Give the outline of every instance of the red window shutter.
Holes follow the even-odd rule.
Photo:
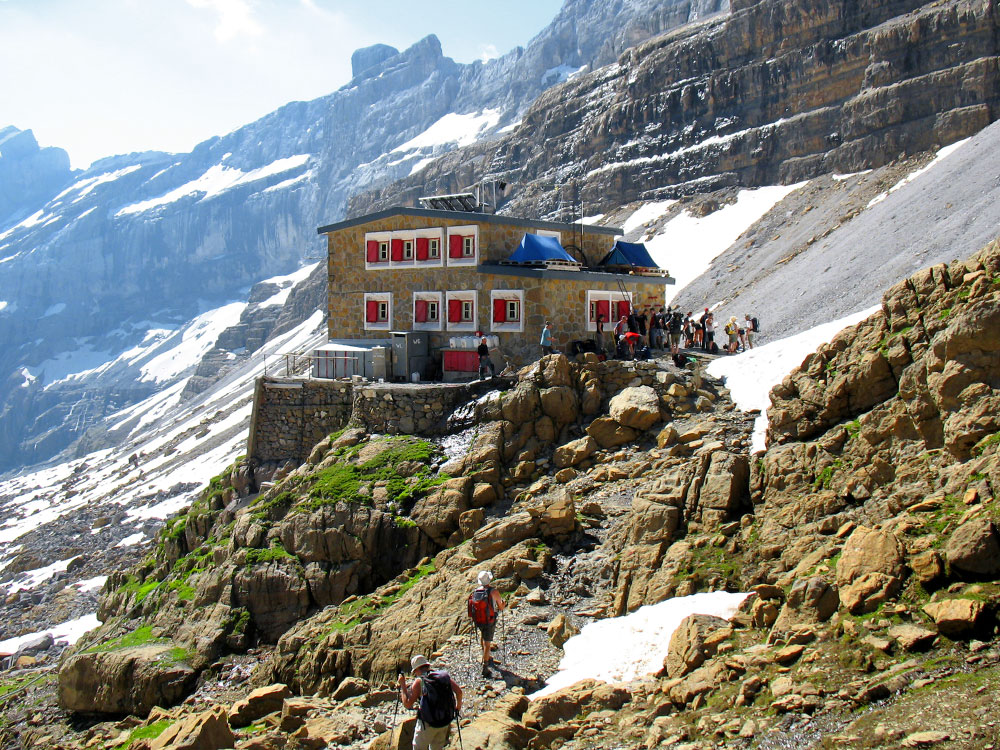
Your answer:
[[[377,322],[378,318],[378,302],[374,300],[369,300],[366,304],[366,322]]]
[[[598,300],[596,304],[597,315],[604,315],[604,321],[607,322],[610,320],[610,302],[607,300]]]
[[[463,237],[459,235],[451,235],[449,238],[449,257],[454,258],[461,258],[463,250]]]
[[[403,258],[403,243],[402,239],[391,239],[391,259],[394,261],[401,261]]]
[[[427,321],[427,300],[415,300],[415,322],[422,323]]]
[[[367,243],[367,262],[372,263],[378,262],[379,256],[379,242],[375,240],[369,240]]]
[[[493,300],[493,322],[506,322],[506,300],[497,298]]]
[[[448,302],[448,322],[461,322],[462,316],[462,301],[457,299],[450,299]]]
[[[421,261],[428,259],[429,251],[429,240],[425,237],[420,237],[416,239],[416,259]]]
[[[630,305],[629,301],[625,300],[621,300],[617,302],[617,314],[620,319],[623,316],[627,317],[630,312]]]
[[[453,351],[445,351],[443,354],[443,370],[451,372],[459,371],[460,359],[461,352]]]

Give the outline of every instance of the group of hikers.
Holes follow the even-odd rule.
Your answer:
[[[452,721],[462,736],[458,718],[462,708],[463,694],[462,688],[444,668],[432,668],[425,655],[417,654],[410,659],[412,680],[408,680],[401,672],[398,677],[399,700],[406,709],[418,708],[412,747],[416,750],[439,750],[446,745]],[[505,604],[499,592],[491,585],[493,578],[491,571],[483,570],[477,574],[477,586],[467,599],[467,610],[473,627],[479,634],[482,647],[482,677],[490,677],[489,667],[496,666],[492,656],[493,644],[498,617],[505,608]]]

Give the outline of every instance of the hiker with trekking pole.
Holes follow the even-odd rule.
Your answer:
[[[443,668],[432,669],[424,655],[415,655],[411,660],[411,669],[415,679],[408,685],[403,674],[399,675],[398,685],[402,704],[407,710],[417,706],[417,719],[413,740],[413,750],[442,750],[447,743],[451,722],[455,721],[461,748],[461,731],[459,723],[463,693],[461,688]]]
[[[475,627],[479,632],[482,645],[482,677],[490,677],[489,666],[496,666],[492,656],[493,641],[495,633],[497,618],[505,607],[505,603],[497,590],[489,585],[493,579],[492,573],[487,570],[479,571],[477,578],[478,586],[468,598],[467,607],[468,613]]]

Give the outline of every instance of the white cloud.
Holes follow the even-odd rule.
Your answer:
[[[217,15],[218,21],[213,33],[219,42],[226,42],[241,36],[260,36],[263,32],[262,26],[256,21],[253,10],[246,0],[186,0],[193,7],[199,9],[208,9],[214,11]]]
[[[484,63],[497,58],[500,56],[495,44],[485,44],[480,46],[480,54],[479,59]]]

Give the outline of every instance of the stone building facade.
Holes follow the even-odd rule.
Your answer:
[[[669,277],[625,274],[596,269],[621,234],[621,229],[531,220],[482,213],[411,208],[396,208],[318,228],[328,239],[328,332],[331,340],[385,339],[390,331],[426,331],[432,354],[439,359],[453,336],[496,335],[503,360],[519,366],[540,356],[540,334],[546,320],[552,323],[556,348],[563,351],[573,340],[593,337],[596,312],[605,312],[609,332],[623,303],[630,302],[637,307],[662,306]],[[558,238],[580,263],[543,267],[512,264],[506,262],[526,233]]]

